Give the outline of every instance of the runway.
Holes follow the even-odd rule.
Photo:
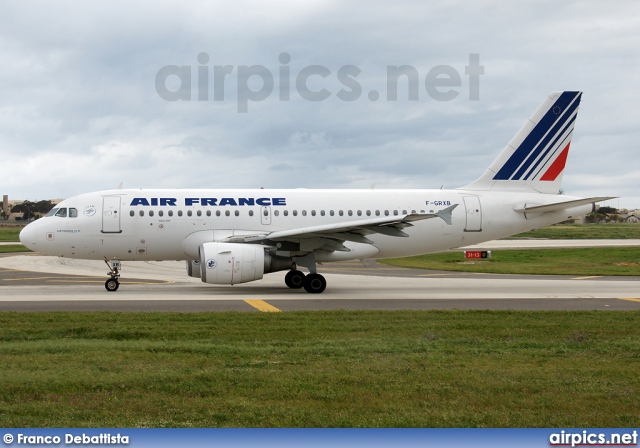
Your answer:
[[[121,311],[172,311],[185,312],[208,311],[282,311],[347,309],[351,310],[446,309],[607,310],[640,310],[640,277],[592,277],[499,275],[426,271],[391,267],[369,260],[366,266],[359,262],[333,263],[320,266],[319,271],[327,278],[328,288],[319,296],[287,288],[283,283],[284,272],[267,274],[263,280],[232,286],[208,285],[186,275],[184,262],[124,262],[120,289],[116,293],[106,291],[104,285],[107,268],[103,262],[20,254],[0,257],[0,311],[93,311],[98,310]]]

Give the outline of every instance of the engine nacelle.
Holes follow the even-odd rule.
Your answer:
[[[186,263],[187,272],[190,277],[198,278],[202,278],[201,275],[201,264],[199,259],[195,260],[187,260]]]
[[[262,279],[264,274],[265,256],[265,250],[263,246],[249,244],[227,243],[205,243],[200,246],[200,256],[201,276],[202,282],[213,284],[237,284]]]

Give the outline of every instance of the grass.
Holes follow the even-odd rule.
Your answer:
[[[15,242],[19,241],[19,234],[23,227],[24,226],[0,226],[0,242]]]
[[[31,252],[31,250],[20,244],[14,244],[16,245],[11,244],[13,245],[0,245],[0,253],[14,253],[27,252]]]
[[[533,238],[556,239],[640,239],[640,225],[631,223],[609,223],[605,224],[559,224],[544,228],[516,235],[511,238]]]
[[[465,260],[463,252],[452,252],[432,254],[404,258],[379,260],[383,263],[395,266],[434,270],[512,274],[576,275],[640,276],[640,248],[632,247],[607,247],[603,248],[541,249],[493,251],[491,259],[477,260]]]
[[[386,311],[336,311],[277,313],[0,313],[0,427],[624,427],[636,426],[640,418],[640,312]]]

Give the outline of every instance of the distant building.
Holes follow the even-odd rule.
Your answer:
[[[626,224],[627,223],[640,223],[640,215],[639,215],[632,214],[623,219]]]

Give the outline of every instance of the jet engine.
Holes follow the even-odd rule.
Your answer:
[[[205,243],[200,246],[200,277],[203,282],[213,284],[237,284],[262,279],[265,273],[289,269],[293,266],[291,259],[272,255],[265,250],[264,246],[258,245],[234,243]],[[193,268],[193,262],[191,262],[193,274],[197,274]]]

